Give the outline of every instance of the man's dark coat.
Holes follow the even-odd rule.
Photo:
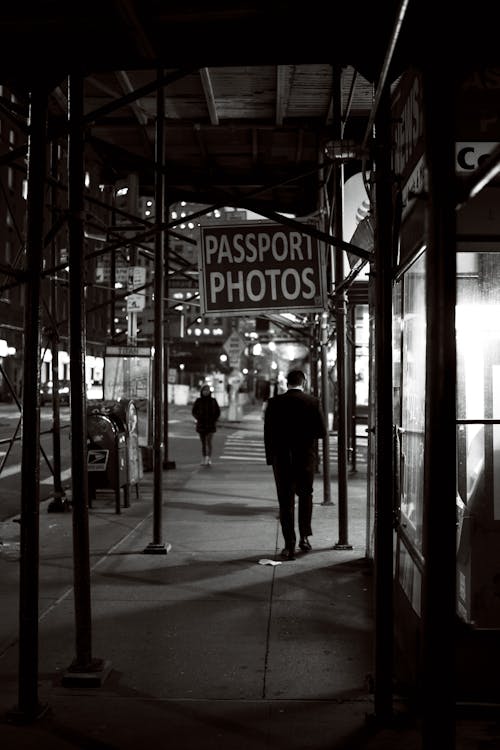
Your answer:
[[[298,525],[301,543],[312,534],[311,521],[312,515],[313,483],[317,457],[317,441],[325,437],[326,431],[324,416],[317,398],[298,389],[290,388],[287,392],[269,399],[265,413],[264,436],[266,460],[273,468],[280,511],[280,522],[286,549],[290,554],[294,553],[296,541],[295,522],[295,494],[298,498]]]
[[[277,460],[284,459],[287,455],[296,465],[314,470],[317,457],[317,440],[325,438],[326,429],[325,422],[318,398],[299,389],[289,389],[284,393],[269,399],[265,412],[264,429],[264,436],[266,459],[267,464],[275,464]]]

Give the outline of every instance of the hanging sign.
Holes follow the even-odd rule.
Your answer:
[[[202,314],[229,315],[277,311],[318,311],[324,309],[324,268],[322,243],[304,232],[283,225],[257,222],[249,222],[239,225],[201,226],[200,271],[200,301]]]

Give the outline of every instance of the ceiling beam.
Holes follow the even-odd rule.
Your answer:
[[[275,115],[276,121],[276,125],[280,127],[283,125],[283,122],[286,111],[286,104],[288,100],[289,91],[287,71],[287,66],[278,65],[276,71],[276,110]]]
[[[83,118],[83,124],[93,123],[126,105],[143,97],[153,93],[161,86],[166,86],[193,72],[198,68],[187,68],[170,72],[156,78],[147,84],[136,89],[117,100],[104,105],[91,112],[86,113]]]
[[[115,75],[122,89],[123,93],[130,94],[134,92],[134,88],[127,73],[119,70],[120,71],[115,71]],[[134,100],[129,103],[130,107],[137,119],[140,125],[143,126],[147,125],[148,121],[147,115],[140,104],[140,100]]]
[[[138,53],[148,59],[153,60],[157,57],[150,39],[138,17],[135,10],[134,3],[130,0],[121,0],[113,4],[116,11],[120,16],[125,25],[130,29],[133,40]]]
[[[209,114],[211,125],[219,125],[219,120],[215,98],[210,74],[208,68],[205,67],[200,69],[200,76]]]

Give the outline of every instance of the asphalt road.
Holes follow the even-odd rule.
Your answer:
[[[0,522],[14,517],[20,513],[22,477],[21,448],[22,427],[18,407],[14,404],[0,404]],[[188,407],[173,407],[169,416],[169,437],[168,456],[175,461],[175,457],[186,456],[195,461],[199,451],[199,440],[193,429],[193,421]],[[42,503],[53,498],[54,485],[53,476],[53,461],[52,406],[43,406],[41,410],[40,499]],[[61,480],[63,489],[71,487],[71,451],[70,410],[67,406],[60,409]]]

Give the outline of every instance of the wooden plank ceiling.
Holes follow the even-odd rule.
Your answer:
[[[360,144],[366,132],[378,82],[383,72],[392,83],[406,67],[423,61],[437,32],[431,1],[360,0],[356,3],[312,0],[306,3],[262,1],[231,2],[196,0],[183,3],[154,0],[21,0],[3,5],[0,14],[0,83],[26,105],[30,88],[42,85],[50,92],[50,116],[54,123],[67,117],[67,76],[77,73],[84,75],[85,131],[88,145],[105,163],[108,180],[120,179],[131,172],[138,173],[142,194],[153,193],[157,94],[155,88],[162,75],[165,112],[165,170],[168,199],[265,209],[307,216],[316,210],[321,183],[321,168],[326,162],[325,147],[333,138],[333,117],[341,117],[344,139]],[[458,58],[458,41],[453,34],[447,41],[448,54]],[[454,18],[472,30],[471,20],[456,8]],[[355,160],[347,168],[358,172],[360,164]],[[335,83],[337,72],[341,76],[339,96]],[[475,41],[475,51],[488,49]],[[391,59],[390,70],[383,71],[386,60]]]

